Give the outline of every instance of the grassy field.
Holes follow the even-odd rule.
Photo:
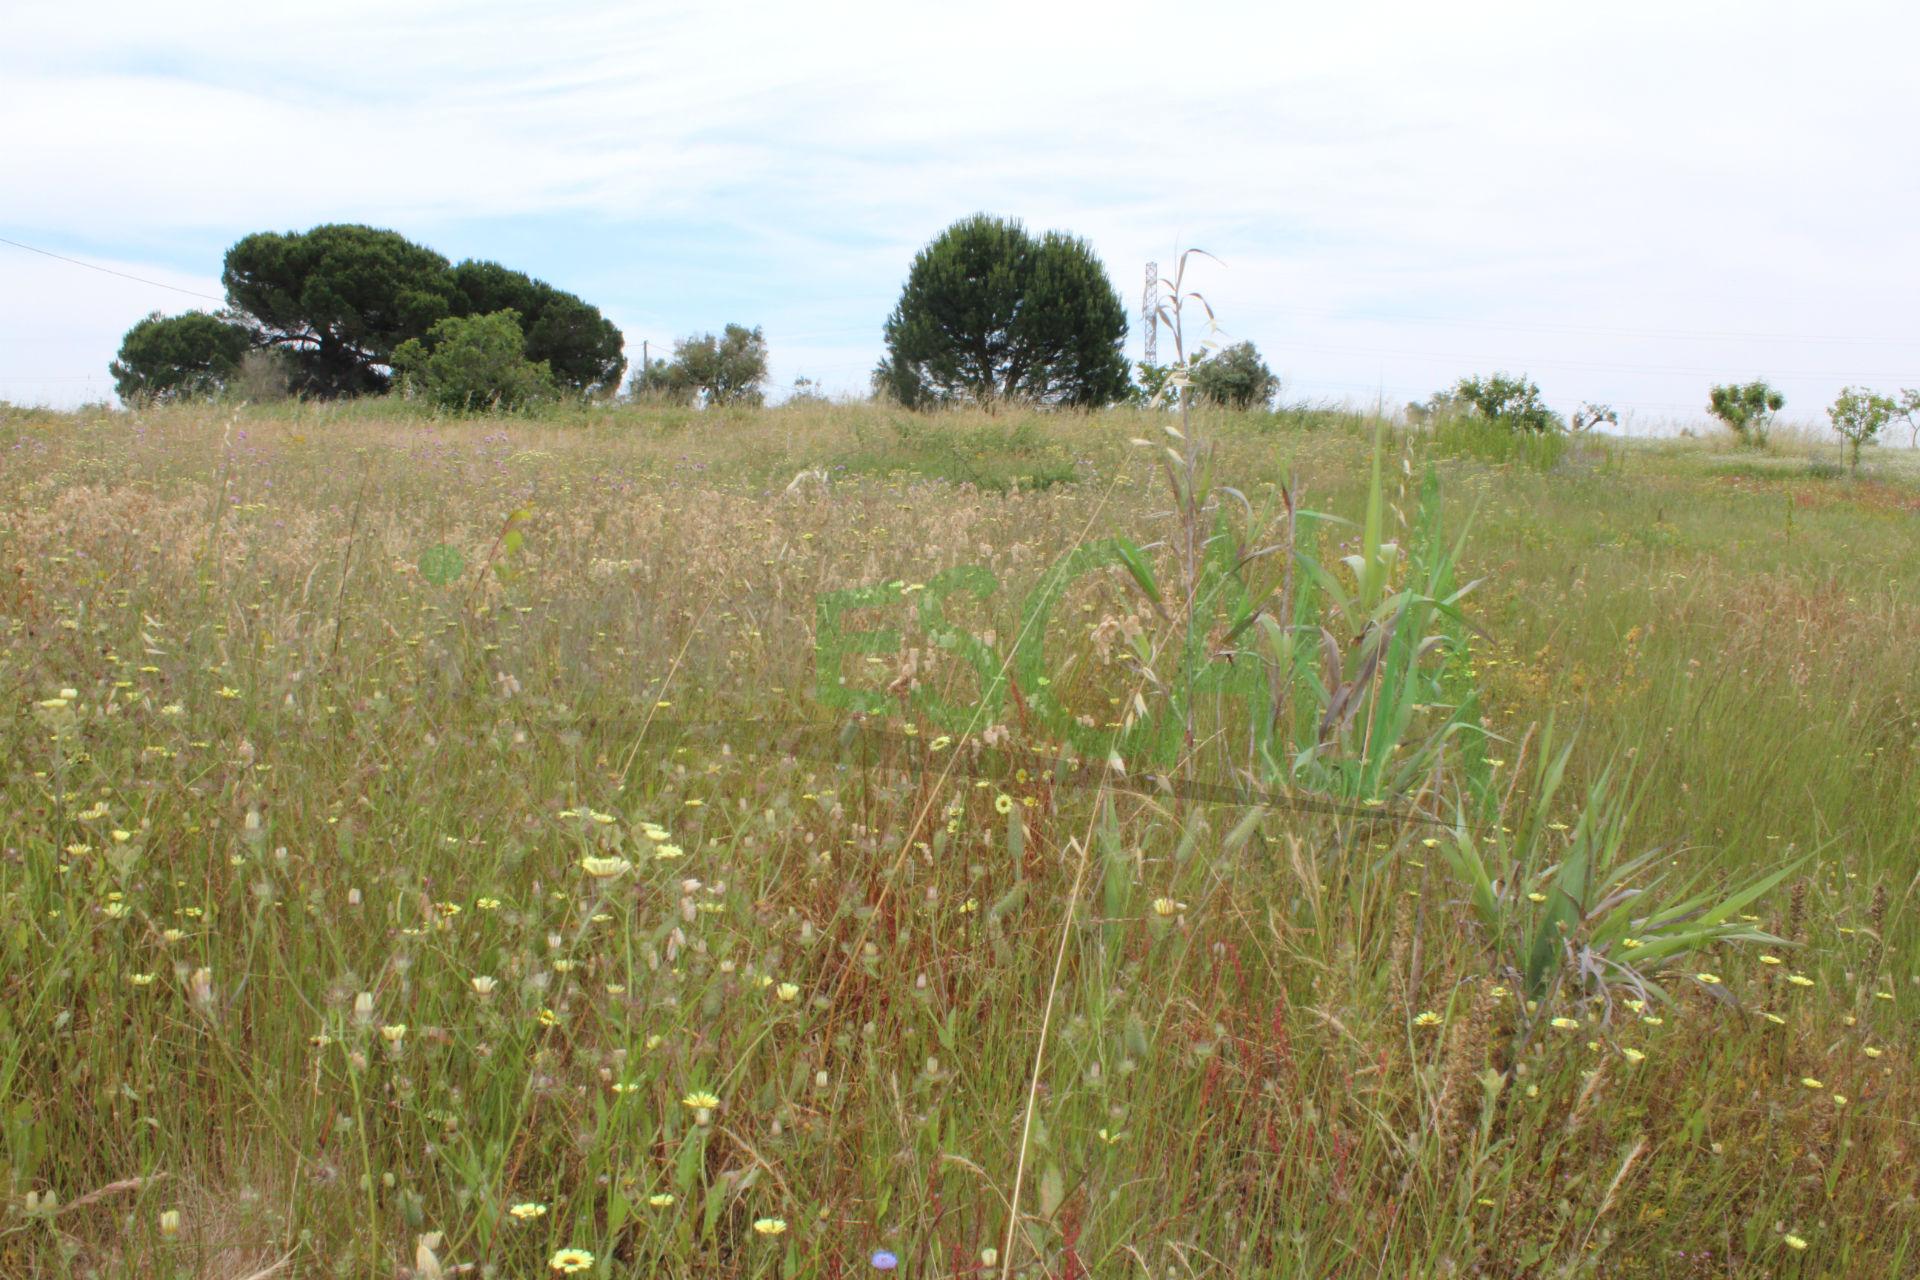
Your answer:
[[[1920,973],[1913,968],[1920,729],[1920,471],[1895,449],[1844,475],[1833,451],[1587,442],[1502,462],[1482,441],[1418,438],[1335,412],[1203,418],[1216,481],[1197,528],[1225,517],[1287,609],[1237,633],[1191,596],[1193,518],[1170,496],[1160,415],[916,417],[858,404],[713,415],[626,408],[547,420],[433,421],[367,405],[0,417],[0,1276],[864,1276],[982,1276],[1900,1276],[1920,1271]],[[929,699],[963,707],[1035,627],[1022,609],[1071,550],[1119,535],[1142,555],[1066,582],[1000,717],[956,726]],[[1156,719],[1182,729],[1173,758],[1108,762],[1063,740]],[[818,659],[821,598],[865,586],[844,629],[900,631],[900,650]],[[1426,573],[1472,591],[1391,633],[1370,608]],[[1217,677],[1271,676],[1282,730],[1259,752],[1251,702],[1191,679],[1194,651]],[[1353,729],[1319,723],[1343,680],[1366,701]],[[933,644],[926,599],[986,648]],[[1275,520],[1283,497],[1339,520]],[[948,589],[975,565],[995,586]]]

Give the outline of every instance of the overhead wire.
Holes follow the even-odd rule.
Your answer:
[[[109,268],[0,236],[0,243],[95,271],[158,288],[224,304],[226,299]]]

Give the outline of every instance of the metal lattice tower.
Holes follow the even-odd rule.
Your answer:
[[[1145,269],[1145,283],[1143,299],[1143,319],[1145,327],[1145,362],[1150,365],[1157,364],[1157,334],[1158,288],[1157,262],[1148,262]]]

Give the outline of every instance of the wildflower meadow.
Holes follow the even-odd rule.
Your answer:
[[[1492,456],[1400,422],[1352,411],[907,412],[863,403],[722,411],[625,404],[476,419],[376,402],[0,414],[0,1275],[68,1277],[847,1277],[1906,1276],[1920,1271],[1915,850],[1920,843],[1920,470],[1889,451],[1857,475],[1785,430],[1761,448],[1572,437],[1552,457]]]

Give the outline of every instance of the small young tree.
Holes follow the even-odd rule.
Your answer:
[[[236,372],[251,346],[247,328],[214,315],[196,311],[170,317],[156,311],[134,325],[125,335],[116,360],[109,365],[119,397],[129,405],[163,400],[200,398],[216,394]]]
[[[1774,417],[1784,405],[1784,396],[1764,381],[1758,380],[1744,384],[1715,385],[1710,389],[1709,412],[1734,432],[1741,443],[1756,447],[1765,446]]]
[[[1893,399],[1862,388],[1846,387],[1827,412],[1834,428],[1849,444],[1849,466],[1857,471],[1862,447],[1873,442],[1896,413],[1897,407]]]
[[[802,375],[795,378],[790,392],[785,403],[789,405],[827,405],[831,403],[830,397],[826,394],[817,380]]]
[[[719,338],[709,332],[676,342],[673,360],[658,359],[636,373],[630,384],[630,393],[636,397],[661,399],[690,405],[704,393],[708,404],[758,406],[764,402],[764,385],[768,379],[767,346],[761,329],[728,324]]]
[[[1137,363],[1137,376],[1131,395],[1132,402],[1144,407],[1175,406],[1179,399],[1179,388],[1170,384],[1175,368],[1171,365],[1152,364],[1142,361]]]
[[[1197,401],[1237,409],[1268,408],[1280,389],[1280,380],[1264,362],[1253,343],[1242,342],[1223,349],[1193,366],[1190,372],[1190,386]]]
[[[1899,415],[1910,429],[1910,447],[1920,448],[1920,389],[1901,389],[1898,411]]]
[[[1406,418],[1412,425],[1425,425],[1463,409],[1453,390],[1443,390],[1436,392],[1424,401],[1409,401],[1405,407]]]
[[[1577,432],[1588,431],[1602,424],[1618,426],[1618,413],[1610,405],[1583,402],[1570,418],[1570,430]]]
[[[1474,377],[1461,379],[1450,392],[1435,396],[1436,405],[1444,396],[1450,401],[1468,406],[1483,417],[1515,431],[1542,433],[1558,430],[1562,424],[1560,418],[1541,401],[1539,387],[1523,375],[1518,377],[1496,373],[1487,378]]]
[[[556,395],[557,388],[548,364],[527,360],[517,313],[509,309],[482,316],[444,318],[431,327],[424,341],[410,338],[395,349],[392,366],[409,384],[443,408],[459,412],[494,410],[510,411]]]

